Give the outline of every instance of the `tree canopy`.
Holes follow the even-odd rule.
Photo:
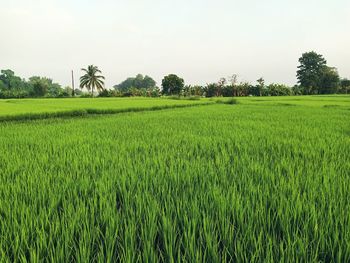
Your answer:
[[[184,80],[181,78],[174,74],[170,74],[170,75],[164,77],[162,81],[162,90],[165,95],[179,95],[183,89],[184,87]]]
[[[93,65],[89,65],[86,69],[84,68],[80,69],[85,73],[80,79],[80,87],[83,88],[87,88],[91,92],[92,97],[94,93],[94,88],[96,88],[100,93],[104,88],[104,81],[105,77],[97,74],[102,73],[98,68],[98,67]]]
[[[54,97],[69,96],[69,92],[68,88],[63,89],[58,83],[54,83],[52,79],[49,78],[36,76],[30,77],[28,81],[17,76],[15,74],[12,70],[6,69],[8,70],[1,70],[0,79],[0,98],[12,98],[35,97],[42,97],[40,96]]]
[[[335,93],[339,84],[340,79],[336,68],[327,66],[327,62],[323,56],[313,51],[302,54],[303,55],[299,60],[300,65],[298,67],[297,74],[298,82],[303,89],[305,94],[324,94]]]
[[[142,74],[137,74],[136,77],[130,77],[125,80],[119,84],[114,86],[114,89],[122,91],[128,91],[132,89],[132,88],[139,89],[149,89],[154,88],[156,87],[156,83],[154,80],[154,79],[147,75],[143,76]]]

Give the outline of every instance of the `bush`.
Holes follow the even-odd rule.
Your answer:
[[[199,96],[191,96],[186,99],[190,100],[199,100],[202,98]]]
[[[228,104],[232,105],[240,103],[236,100],[238,99],[232,98],[226,100],[224,99],[218,99],[217,98],[216,103],[221,104]]]
[[[93,96],[89,93],[82,93],[80,96],[80,98],[90,98]]]
[[[167,98],[175,100],[179,100],[182,98],[180,96],[172,95],[174,96],[170,96]]]

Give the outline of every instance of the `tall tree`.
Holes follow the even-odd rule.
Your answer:
[[[305,52],[299,60],[300,65],[298,67],[297,74],[298,82],[301,86],[305,88],[308,94],[313,94],[318,93],[318,89],[321,87],[322,77],[327,63],[323,56],[313,51],[309,52]]]
[[[342,93],[346,93],[347,94],[350,90],[350,80],[346,78],[345,78],[340,81],[341,91]]]
[[[125,80],[119,84],[114,86],[115,89],[118,90],[123,91],[127,91],[133,88],[140,89],[151,89],[156,87],[156,82],[149,76],[148,75],[144,76],[141,74],[137,74],[136,77],[130,77]]]
[[[26,88],[25,81],[25,80],[15,75],[14,71],[10,70],[11,69],[7,69],[5,70],[1,70],[0,79],[0,81],[2,81],[4,87],[9,90],[18,90]]]
[[[261,77],[257,80],[258,86],[257,84],[259,95],[260,96],[262,96],[262,93],[265,87],[265,79],[264,81],[263,77]]]
[[[173,94],[179,95],[182,90],[184,87],[184,80],[176,75],[175,74],[171,74],[169,75],[164,77],[162,81],[162,89],[164,94],[169,95],[175,95]]]
[[[149,89],[151,88],[155,88],[156,86],[156,81],[151,77],[147,75],[145,77],[144,75],[143,82],[143,88]]]
[[[227,82],[226,78],[223,77],[219,79],[216,92],[216,97],[218,97],[222,95],[222,91],[224,88]]]
[[[237,74],[233,74],[233,75],[229,77],[229,81],[232,89],[232,96],[237,96],[237,90],[238,76]]]
[[[331,94],[336,93],[338,88],[340,85],[340,78],[336,68],[325,66],[323,72],[321,79],[321,83],[318,94],[319,93],[322,94]]]
[[[102,73],[98,68],[98,67],[93,65],[89,65],[87,69],[82,68],[81,70],[86,73],[80,78],[80,87],[82,88],[86,88],[90,91],[91,89],[91,93],[92,97],[94,93],[94,88],[96,88],[99,92],[103,90],[104,88],[104,81],[105,77],[97,74]]]

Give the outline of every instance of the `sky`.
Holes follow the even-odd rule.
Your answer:
[[[313,50],[325,56],[329,66],[337,66],[340,76],[350,78],[350,0],[174,0],[10,0],[0,0],[0,69],[13,69],[17,75],[26,78],[35,75],[46,76],[63,85],[71,85],[71,70],[75,71],[76,85],[81,74],[81,68],[91,64],[98,66],[106,78],[106,87],[110,87],[137,73],[146,74],[154,78],[160,87],[162,76],[173,73],[185,79],[186,84],[206,84],[234,74],[238,75],[240,81],[248,81],[254,83],[259,77],[264,77],[267,83],[284,83],[293,86],[296,82],[296,72],[298,60],[302,53]]]

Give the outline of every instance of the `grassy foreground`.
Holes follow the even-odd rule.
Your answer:
[[[327,105],[311,101],[309,106],[303,97],[304,105],[291,106],[282,99],[273,103],[244,101],[236,105],[215,104],[199,107],[101,116],[87,119],[51,119],[26,122],[0,122],[0,258],[6,262],[22,261],[87,262],[123,261],[128,262],[184,261],[191,262],[256,262],[267,261],[312,262],[323,261],[350,262],[350,256],[350,149],[350,105],[341,101],[350,97],[334,98]]]

